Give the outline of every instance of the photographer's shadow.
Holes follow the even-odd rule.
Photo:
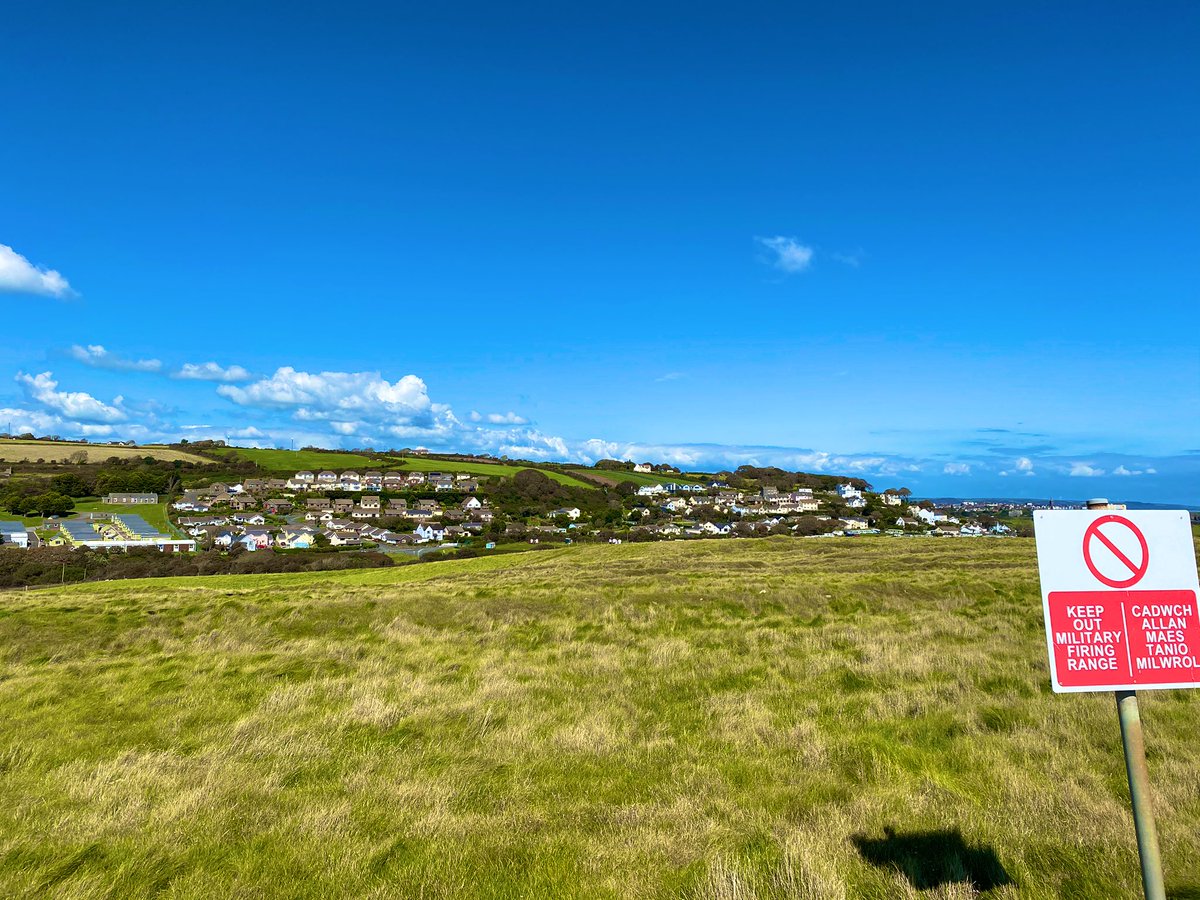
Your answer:
[[[958,829],[899,833],[889,827],[884,829],[884,838],[872,838],[860,833],[850,838],[864,859],[873,865],[901,872],[915,889],[926,889],[953,883],[969,883],[976,891],[986,891],[1014,883],[991,847],[967,845]]]

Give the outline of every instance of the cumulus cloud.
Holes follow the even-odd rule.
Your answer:
[[[92,367],[121,371],[131,371],[158,372],[162,367],[161,361],[157,359],[149,359],[137,360],[125,359],[109,351],[101,345],[73,345],[68,352],[76,360]]]
[[[76,293],[65,278],[57,271],[36,266],[9,246],[0,244],[0,292],[18,293],[59,298],[75,297]]]
[[[1148,474],[1152,475],[1157,473],[1154,468],[1136,469],[1131,469],[1122,464],[1113,469],[1112,474],[1116,476],[1123,476],[1127,477],[1134,476],[1140,476]]]
[[[1016,459],[1012,471],[1005,470],[998,473],[1001,477],[1006,477],[1012,474],[1022,474],[1026,476],[1036,476],[1033,461],[1028,457],[1021,456]]]
[[[798,273],[806,270],[810,267],[814,251],[812,247],[801,244],[793,237],[776,236],[772,237],[757,237],[756,241],[773,254],[769,261],[771,265],[788,274]]]
[[[1068,474],[1073,477],[1097,477],[1102,476],[1106,473],[1103,469],[1095,467],[1089,464],[1080,462],[1071,463],[1071,467]]]
[[[468,417],[471,422],[485,422],[495,425],[524,425],[528,424],[528,420],[512,411],[505,413],[494,413],[482,414],[472,409]]]
[[[207,362],[199,364],[186,363],[176,372],[172,374],[173,379],[194,380],[218,382],[237,382],[248,381],[253,378],[250,372],[241,366],[233,365],[222,367],[215,362]]]
[[[971,468],[969,464],[958,462],[953,463],[946,463],[943,468],[943,473],[949,475],[967,475],[971,473]]]
[[[491,424],[504,425],[523,425],[528,424],[528,420],[512,411],[505,413],[489,413],[484,417],[487,422]]]
[[[124,398],[117,396],[109,406],[86,392],[68,392],[58,391],[58,382],[54,380],[50,371],[35,375],[19,372],[15,379],[20,384],[31,399],[69,420],[88,423],[110,423],[123,421],[127,418],[126,413],[120,408]]]
[[[110,440],[115,439],[130,439],[146,441],[166,438],[163,434],[154,432],[142,425],[128,422],[109,424],[71,420],[51,412],[18,408],[0,408],[0,423],[10,427],[13,434],[32,433],[36,435],[57,435],[70,438]]]
[[[293,410],[294,417],[305,421],[324,420],[344,422],[354,419],[410,424],[428,422],[433,410],[425,383],[415,375],[407,375],[394,382],[389,382],[378,372],[332,372],[308,373],[289,367],[280,367],[270,376],[241,387],[224,383],[217,388],[217,393],[240,405]]]

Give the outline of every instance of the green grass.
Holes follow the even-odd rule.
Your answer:
[[[708,480],[683,475],[648,473],[637,473],[629,471],[617,471],[578,467],[573,467],[568,471],[576,471],[600,478],[608,479],[616,483],[623,481],[628,481],[640,486],[671,483],[708,485]]]
[[[575,487],[594,488],[595,485],[555,470],[529,465],[473,462],[469,461],[447,460],[435,457],[415,456],[397,457],[397,467],[401,470],[425,472],[460,472],[483,476],[498,476],[511,477],[523,469],[536,468],[553,480],[562,484]]]
[[[299,451],[237,448],[238,454],[257,463],[263,468],[273,472],[290,473],[303,470],[318,471],[326,469],[339,472],[353,468],[361,474],[364,470],[460,473],[497,477],[510,477],[525,468],[537,468],[533,466],[497,464],[451,460],[421,456],[392,457],[382,460],[372,460],[359,455],[333,453],[325,451]],[[594,488],[592,484],[551,469],[539,469],[552,479],[560,483],[577,487]]]
[[[591,546],[361,572],[104,583],[0,597],[0,895],[16,897],[330,897],[945,898],[1132,898],[1141,892],[1113,699],[1108,695],[1050,694],[1032,541],[779,540]],[[1168,884],[1177,899],[1200,891],[1200,789],[1194,692],[1143,692],[1142,707]]]
[[[370,469],[382,469],[377,462],[361,455],[336,453],[318,450],[301,450],[297,451],[272,449],[235,448],[238,455],[254,462],[267,471],[290,474],[306,470],[316,472],[322,470],[342,471],[352,469],[361,472]]]

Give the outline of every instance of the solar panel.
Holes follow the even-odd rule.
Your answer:
[[[92,541],[99,540],[100,536],[96,531],[90,522],[72,519],[60,522],[61,526],[71,539],[77,541]]]
[[[123,528],[123,529],[136,538],[147,539],[165,536],[161,532],[147,523],[139,514],[119,514],[113,517]]]

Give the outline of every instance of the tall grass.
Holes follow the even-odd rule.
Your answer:
[[[649,898],[1136,897],[1141,890],[1112,695],[1051,695],[1031,541],[798,541],[785,539],[591,547],[364,572],[126,582],[0,597],[0,895],[35,897],[628,897]],[[1178,899],[1200,891],[1200,775],[1196,697],[1185,691],[1142,694],[1167,881]]]

